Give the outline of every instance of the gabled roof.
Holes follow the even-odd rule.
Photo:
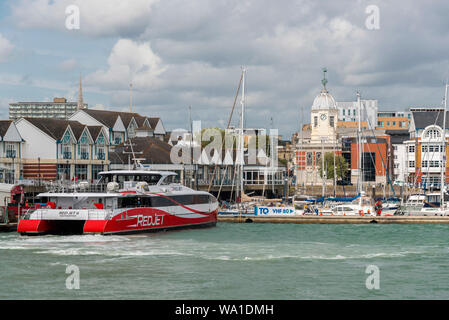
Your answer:
[[[87,126],[88,129],[91,136],[95,142],[98,137],[103,127],[101,126]]]
[[[160,120],[160,118],[156,117],[151,117],[153,118],[149,118],[149,121],[152,128],[155,129],[157,125]]]
[[[118,116],[117,112],[104,110],[86,109],[81,110],[85,112],[109,128],[112,128],[116,122]]]
[[[42,118],[23,118],[32,124],[51,137],[56,140],[61,140],[69,124],[74,134],[76,139],[79,139],[85,126],[77,121],[64,120],[60,119]]]
[[[0,120],[0,137],[4,137],[10,126],[13,121],[11,120]]]
[[[138,127],[142,127],[147,117],[141,115],[137,113],[115,111],[105,110],[87,109],[83,109],[84,113],[85,112],[109,128],[113,128],[119,115],[123,123],[127,129],[133,118],[134,118],[136,122]]]
[[[427,111],[425,112],[412,112],[412,120],[414,124],[414,128],[417,130],[426,128],[428,126],[432,125],[436,125],[442,128],[443,127],[443,123],[444,113],[441,111]],[[446,123],[445,127],[449,130],[449,120],[448,111],[446,111]]]
[[[101,126],[88,126],[81,123],[77,121],[58,119],[44,118],[23,118],[26,120],[49,136],[56,140],[61,140],[64,134],[69,126],[74,135],[76,140],[79,140],[84,130],[87,128],[91,136],[94,141],[96,140],[103,127]],[[1,123],[0,125],[0,131],[1,129]]]

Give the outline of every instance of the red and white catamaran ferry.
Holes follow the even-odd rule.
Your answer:
[[[31,235],[45,233],[66,234],[120,234],[159,231],[180,228],[215,226],[217,221],[218,201],[214,196],[206,192],[196,191],[179,184],[173,183],[176,173],[163,171],[129,170],[99,172],[100,178],[98,183],[91,185],[84,183],[65,185],[59,183],[51,186],[49,191],[38,195],[42,202],[21,215],[18,225],[18,233]]]

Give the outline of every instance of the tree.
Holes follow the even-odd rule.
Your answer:
[[[335,155],[335,162],[337,179],[343,180],[346,176],[348,168],[348,164],[342,155]],[[329,153],[325,153],[324,160],[324,164],[326,172],[326,175],[327,179],[334,179],[334,154],[331,152],[327,152]],[[323,162],[320,158],[318,165],[319,165],[319,169],[320,177],[322,177],[323,176],[322,171],[322,166]]]

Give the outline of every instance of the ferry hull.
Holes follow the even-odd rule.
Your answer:
[[[69,233],[86,234],[123,234],[147,232],[154,232],[173,229],[207,227],[216,226],[218,210],[210,212],[202,212],[196,211],[192,212],[170,213],[162,210],[151,208],[135,208],[121,212],[117,214],[109,220],[47,220],[43,219],[39,220],[20,220],[18,226],[18,232],[22,234],[26,234],[30,235],[48,233],[65,234]]]
[[[17,230],[19,233],[36,234],[40,234],[45,233],[51,230],[52,230],[51,221],[47,220],[20,220],[18,224]]]

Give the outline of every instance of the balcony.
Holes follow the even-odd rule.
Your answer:
[[[6,150],[6,158],[16,158],[16,150]]]
[[[63,159],[72,159],[72,152],[63,152]]]
[[[87,152],[81,152],[80,155],[80,159],[84,160],[88,160],[89,158],[89,153]]]

